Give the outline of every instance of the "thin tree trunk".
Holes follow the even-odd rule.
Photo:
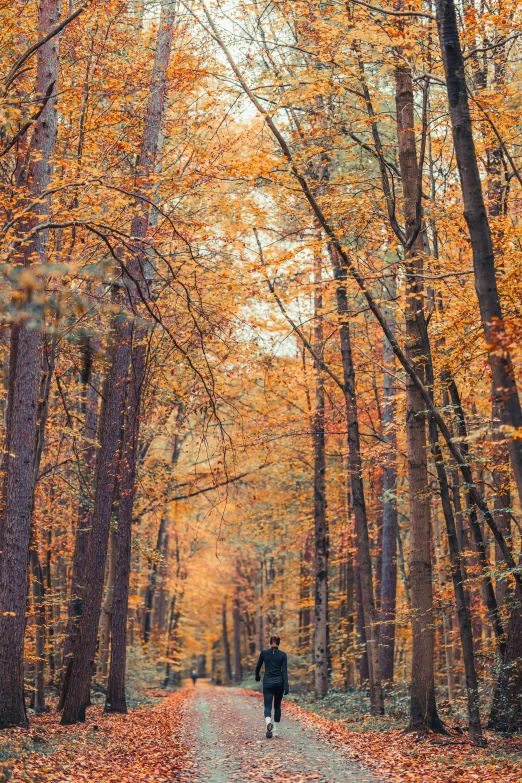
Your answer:
[[[49,683],[54,686],[56,685],[56,660],[54,616],[54,597],[52,567],[52,528],[49,527],[47,533],[47,545],[45,567],[45,591],[49,599],[47,610],[47,622],[46,626],[47,632],[47,643],[49,667]]]
[[[366,633],[366,628],[364,618],[362,592],[360,574],[360,569],[357,560],[354,570],[354,575],[355,591],[357,607],[356,619],[357,625],[357,638],[360,651],[358,662],[359,678],[361,687],[366,686],[369,681],[369,666]]]
[[[494,500],[494,514],[497,525],[507,540],[511,539],[511,519],[509,511],[511,507],[511,493],[509,487],[509,482],[504,469],[507,459],[504,444],[499,442],[504,438],[497,430],[498,414],[497,407],[494,403],[492,412],[493,424],[493,433],[494,451],[493,458],[492,479],[495,491]],[[501,607],[506,605],[511,594],[508,577],[497,577],[495,587],[498,604]],[[502,553],[496,543],[495,548],[495,563],[498,569],[504,564]]]
[[[73,651],[77,637],[79,622],[82,613],[83,597],[86,575],[86,566],[91,514],[93,500],[91,485],[92,477],[96,472],[97,451],[96,440],[98,425],[98,413],[100,396],[93,383],[92,370],[92,350],[90,345],[85,347],[82,373],[83,393],[81,406],[84,419],[83,439],[84,443],[80,473],[80,497],[74,548],[66,635],[63,652],[62,686],[58,708],[63,710],[63,703],[71,672]],[[99,432],[101,437],[103,418],[101,414]]]
[[[240,682],[242,678],[241,653],[241,626],[240,607],[238,590],[236,589],[233,602],[233,622],[234,644],[234,682]]]
[[[477,513],[470,494],[469,488],[466,488],[466,503],[471,534],[481,569],[482,575],[482,592],[489,619],[495,635],[497,647],[500,656],[503,657],[505,649],[504,631],[500,617],[495,591],[489,574],[490,570],[487,555],[487,547],[482,529],[477,517]],[[449,378],[448,388],[457,423],[457,433],[461,441],[463,454],[467,455],[468,451],[467,442],[467,427],[458,389],[453,378]],[[460,508],[460,500],[457,492],[454,497]]]
[[[484,201],[482,185],[473,135],[462,50],[459,35],[454,0],[436,0],[437,19],[440,44],[444,66],[455,152],[460,177],[464,206],[464,213],[471,241],[474,269],[475,284],[494,387],[495,400],[503,425],[515,431],[522,429],[522,411],[505,330],[495,268],[495,258],[492,236]],[[522,440],[511,437],[508,441],[508,451],[520,499],[522,503]]]
[[[312,552],[310,531],[308,531],[305,540],[304,549],[301,556],[300,569],[300,598],[299,621],[299,649],[306,654],[310,651],[311,629],[310,582],[310,567],[312,560]]]
[[[222,609],[222,634],[224,653],[226,674],[228,683],[232,682],[232,672],[230,650],[228,638],[227,619],[226,597],[224,598]]]
[[[24,725],[27,721],[24,700],[23,660],[31,514],[34,488],[33,477],[36,442],[36,426],[42,343],[42,334],[39,328],[29,327],[23,322],[13,327],[12,351],[10,359],[10,387],[5,461],[3,467],[5,474],[3,489],[3,512],[1,522],[0,612],[0,728],[12,725]],[[36,98],[38,102],[47,101],[35,125],[29,149],[29,168],[21,174],[18,185],[27,187],[32,203],[32,216],[24,228],[29,229],[48,214],[48,200],[42,196],[51,181],[52,161],[56,145],[57,122],[55,105],[58,75],[58,40],[56,36],[38,49],[36,72]],[[58,22],[60,6],[59,0],[42,0],[39,9],[39,35],[43,36]],[[25,246],[23,262],[29,267],[36,256],[39,263],[45,264],[47,236],[43,231]]]
[[[482,732],[478,688],[478,681],[476,673],[473,638],[469,606],[467,601],[461,564],[461,555],[458,544],[457,532],[451,504],[449,487],[441,450],[438,440],[438,432],[435,422],[430,418],[429,427],[431,450],[434,457],[448,540],[452,578],[455,596],[466,682],[469,725],[469,735],[472,742],[476,745],[481,746],[485,744]]]
[[[314,502],[314,675],[314,689],[316,697],[324,697],[328,692],[329,685],[328,676],[328,538],[326,512],[325,463],[325,399],[323,369],[315,362],[315,397],[313,415],[313,446],[314,482],[313,486]],[[323,353],[322,276],[320,255],[316,254],[314,266],[315,283],[314,296],[314,348],[317,355],[322,357]]]
[[[348,550],[347,544],[344,533],[341,538],[340,554],[341,560],[339,567],[339,591],[340,595],[339,618],[339,641],[338,652],[344,687],[347,688],[354,685],[353,658],[354,604],[354,569],[353,556]]]
[[[397,452],[395,398],[395,379],[396,365],[394,353],[387,340],[385,340],[383,362],[385,370],[383,389],[383,434],[387,444],[386,460],[383,467],[383,528],[381,598],[381,619],[380,642],[381,675],[383,682],[390,686],[394,683],[395,628],[397,580],[397,539],[398,529],[397,506]],[[396,294],[394,282],[389,293],[392,297]],[[394,325],[394,317],[390,315],[390,324]]]
[[[455,700],[456,693],[455,686],[454,658],[453,641],[453,627],[451,615],[447,610],[443,610],[443,635],[445,651],[446,675],[447,683],[448,701],[452,704]]]
[[[381,678],[379,639],[380,634],[379,619],[375,604],[370,546],[362,470],[362,464],[357,402],[355,371],[352,355],[350,331],[348,325],[349,309],[345,283],[346,279],[346,272],[339,262],[335,248],[330,250],[336,283],[337,314],[338,312],[346,416],[348,435],[348,461],[351,504],[355,519],[356,542],[368,662],[371,709],[373,714],[383,714],[384,707]]]

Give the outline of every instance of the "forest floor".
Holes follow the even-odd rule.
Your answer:
[[[260,695],[244,689],[211,687],[199,682],[197,688],[187,687],[166,696],[162,692],[150,693],[158,700],[130,711],[128,715],[102,716],[101,707],[90,708],[87,723],[62,728],[55,711],[32,719],[29,729],[9,729],[0,734],[0,783],[183,783],[251,783],[255,781],[287,780],[296,783],[315,781],[322,783],[413,783],[519,783],[522,779],[522,738],[489,737],[487,749],[472,748],[462,735],[420,738],[400,731],[359,731],[290,702],[284,703],[281,737],[269,740],[265,738],[263,711]]]

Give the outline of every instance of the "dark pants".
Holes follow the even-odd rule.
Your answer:
[[[275,722],[280,722],[281,718],[281,706],[284,690],[284,685],[263,685],[264,709],[264,713],[265,717],[271,717],[272,707],[272,702],[274,709],[274,718]]]

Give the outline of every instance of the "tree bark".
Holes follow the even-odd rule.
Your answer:
[[[27,721],[24,700],[23,660],[31,513],[33,501],[33,476],[36,445],[36,425],[42,344],[41,329],[27,326],[28,312],[12,330],[12,350],[10,360],[10,386],[3,488],[1,530],[0,611],[0,728],[13,725],[24,725]],[[48,199],[41,196],[50,184],[57,132],[56,103],[58,72],[58,40],[54,37],[38,49],[36,72],[36,101],[41,102],[51,93],[35,125],[29,149],[29,167],[21,172],[18,185],[26,187],[32,204],[32,216],[23,228],[30,229],[48,214]],[[60,0],[42,0],[39,9],[39,35],[43,37],[57,24],[60,7]],[[47,236],[43,232],[25,246],[23,253],[23,265],[30,266],[35,259],[45,265]]]
[[[239,593],[237,589],[236,590],[233,602],[233,622],[234,644],[234,681],[237,683],[241,682],[242,677],[241,654],[241,623],[240,610]]]
[[[410,588],[412,608],[412,670],[410,708],[410,730],[443,729],[436,707],[434,673],[434,626],[432,580],[430,499],[427,464],[427,446],[425,413],[426,406],[422,395],[412,379],[407,377],[406,418],[410,518]],[[413,87],[410,67],[399,65],[395,70],[395,93],[399,160],[404,201],[405,236],[408,241],[413,236],[418,219],[418,192],[419,169],[416,150]],[[422,236],[420,232],[410,251],[406,252],[406,354],[420,377],[424,378],[423,336],[424,324],[424,291],[420,281],[423,270],[422,253]]]
[[[227,618],[226,597],[224,598],[222,609],[222,634],[225,663],[225,669],[228,683],[232,683],[232,670],[231,663],[230,648],[228,639]]]
[[[312,428],[313,434],[313,453],[314,475],[313,493],[314,497],[314,689],[316,697],[321,698],[327,694],[329,686],[328,667],[328,538],[326,512],[325,463],[325,396],[323,370],[321,366],[315,361],[315,393]],[[323,352],[322,277],[321,258],[316,254],[314,266],[315,281],[314,296],[314,312],[313,341],[316,354],[322,358]]]
[[[429,426],[430,444],[435,463],[444,518],[445,519],[450,558],[452,579],[456,603],[459,628],[466,681],[469,728],[469,735],[471,740],[475,745],[484,746],[485,742],[482,731],[479,700],[478,681],[476,671],[473,638],[469,605],[464,585],[464,578],[461,565],[462,559],[458,544],[457,532],[451,504],[449,487],[442,454],[438,440],[438,431],[435,423],[430,416]]]
[[[126,659],[126,630],[130,566],[132,516],[135,492],[141,407],[147,371],[147,329],[140,327],[133,332],[132,357],[120,475],[120,500],[118,516],[117,559],[112,620],[112,634],[111,667],[106,705],[108,711],[126,712],[125,681]],[[164,113],[167,93],[167,72],[170,60],[174,28],[176,4],[163,1],[162,5],[141,149],[137,184],[147,201],[142,201],[132,223],[131,234],[139,242],[145,238],[149,227],[150,215],[151,179],[157,159],[162,119]],[[150,283],[147,277],[145,249],[139,244],[135,251],[137,264],[133,264],[134,275],[140,281],[141,297],[148,300],[150,296]],[[150,607],[146,609],[144,635],[146,643],[149,639],[153,596],[151,592]],[[137,291],[133,291],[135,309],[138,303]]]
[[[380,630],[378,613],[375,604],[369,534],[362,471],[362,463],[357,404],[355,369],[352,356],[351,340],[348,322],[349,310],[345,283],[346,279],[346,272],[339,262],[335,248],[331,248],[331,256],[336,282],[336,294],[343,376],[346,417],[348,433],[348,462],[351,504],[355,519],[356,542],[368,662],[371,710],[373,714],[384,714],[384,706],[381,682],[380,649]]]
[[[397,539],[398,529],[397,506],[397,452],[395,398],[395,380],[396,364],[393,350],[385,338],[383,362],[385,370],[383,389],[383,434],[388,447],[383,470],[383,518],[381,595],[380,599],[381,609],[380,648],[381,672],[382,681],[389,686],[393,685],[394,673],[395,628],[397,580]],[[395,283],[389,294],[395,295]],[[394,325],[394,317],[390,315],[390,324]]]
[[[84,346],[84,361],[81,374],[83,386],[83,391],[81,407],[84,419],[84,429],[83,434],[84,442],[82,466],[80,472],[80,497],[74,547],[66,636],[63,651],[62,685],[58,709],[63,709],[63,704],[70,677],[73,652],[78,632],[79,621],[82,613],[83,597],[86,575],[86,565],[90,526],[90,519],[93,500],[91,486],[92,476],[96,474],[96,465],[97,457],[96,438],[98,426],[98,413],[100,396],[93,383],[92,366],[92,346]],[[101,438],[103,414],[100,420],[99,434]]]
[[[362,591],[361,585],[360,570],[357,559],[355,564],[354,573],[354,579],[357,608],[356,618],[357,626],[357,636],[360,652],[358,663],[359,679],[361,687],[366,687],[369,682],[370,676],[365,622],[364,617]]]
[[[492,235],[485,205],[473,134],[462,50],[459,35],[454,0],[436,0],[437,20],[440,44],[444,66],[455,153],[460,177],[464,206],[464,213],[470,237],[473,259],[475,284],[494,387],[494,400],[498,408],[502,422],[510,430],[520,430],[522,426],[522,411],[506,334],[497,283]],[[508,441],[508,452],[518,491],[519,498],[522,503],[522,440],[511,437]]]
[[[340,544],[339,585],[339,637],[338,652],[343,683],[345,688],[355,685],[354,674],[353,647],[354,615],[355,604],[354,599],[354,563],[352,553],[349,551],[345,534],[342,534]]]
[[[117,464],[121,425],[121,415],[124,405],[126,384],[131,350],[129,323],[125,320],[119,320],[116,327],[103,421],[99,458],[97,464],[96,487],[87,555],[86,580],[83,598],[83,605],[67,691],[65,695],[62,719],[62,725],[69,725],[85,719],[85,711],[88,703],[91,679],[93,671],[101,606],[111,513],[117,474]]]

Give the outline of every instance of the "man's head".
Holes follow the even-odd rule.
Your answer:
[[[275,635],[272,635],[270,638],[270,646],[273,647],[278,647],[280,644],[280,637]]]

